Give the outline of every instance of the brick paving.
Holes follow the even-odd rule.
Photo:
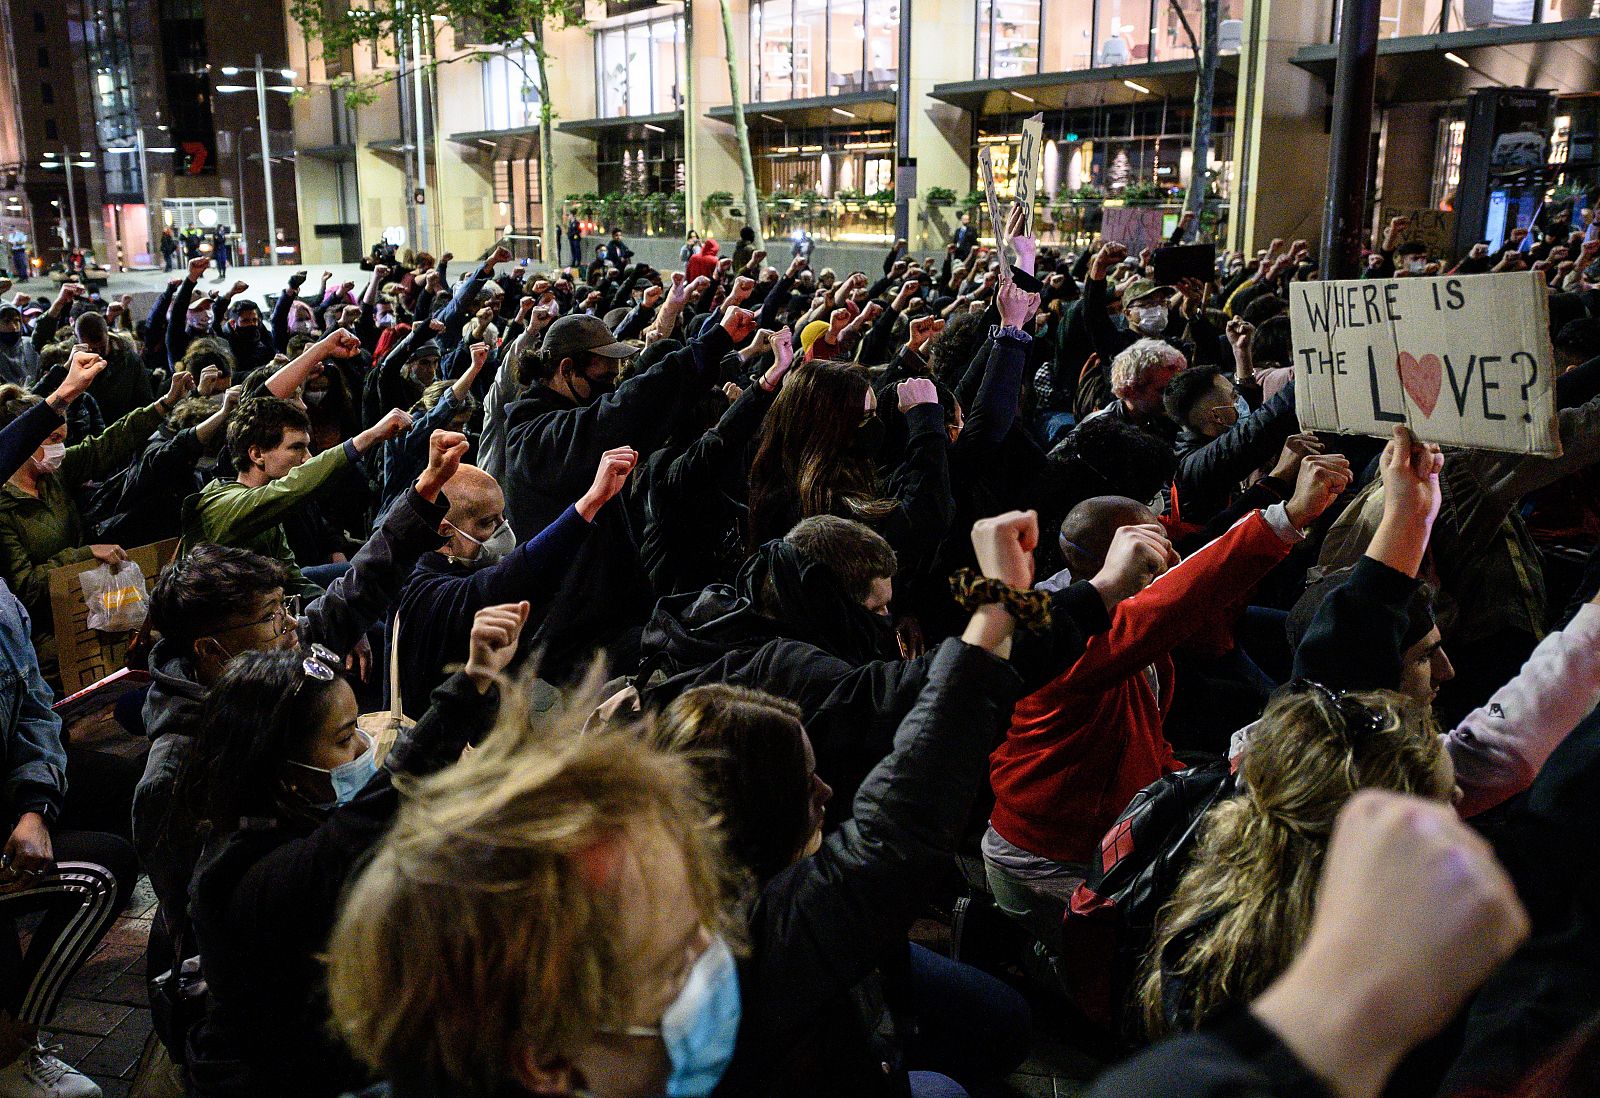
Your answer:
[[[97,1081],[107,1098],[127,1098],[151,1028],[145,985],[145,952],[156,903],[147,879],[141,877],[130,903],[92,957],[74,977],[47,1032],[45,1042],[63,1046],[62,1058]]]

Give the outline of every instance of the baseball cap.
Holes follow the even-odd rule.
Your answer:
[[[13,319],[20,319],[22,314],[16,305],[8,303],[6,304],[0,304],[0,320]]]
[[[1125,304],[1133,304],[1144,298],[1157,293],[1165,293],[1170,295],[1176,292],[1174,286],[1160,285],[1149,279],[1138,279],[1126,288],[1123,292],[1122,299]]]
[[[587,314],[570,314],[555,321],[551,326],[544,343],[544,350],[553,366],[568,358],[575,358],[583,354],[595,354],[615,359],[624,359],[632,356],[639,350],[635,345],[618,341],[601,319]]]

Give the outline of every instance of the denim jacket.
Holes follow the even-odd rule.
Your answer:
[[[60,814],[66,791],[66,754],[61,741],[61,721],[51,708],[52,694],[42,678],[30,636],[31,623],[24,607],[5,585],[0,582],[0,736],[0,749],[3,753],[3,787],[5,807],[12,819],[28,812],[38,812],[52,825]]]

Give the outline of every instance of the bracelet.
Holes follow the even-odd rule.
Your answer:
[[[971,612],[985,605],[999,605],[1012,615],[1018,624],[1032,633],[1044,633],[1051,627],[1051,616],[1050,598],[1047,592],[1012,587],[999,580],[982,576],[971,569],[963,568],[951,577],[951,586],[954,599],[962,609]]]

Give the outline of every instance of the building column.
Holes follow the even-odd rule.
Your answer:
[[[1290,62],[1300,48],[1328,41],[1331,9],[1327,0],[1244,0],[1241,16],[1244,24],[1237,95],[1227,248],[1253,253],[1274,237],[1319,239],[1329,143],[1324,114],[1330,97],[1318,79]]]
[[[938,84],[971,80],[975,43],[975,0],[910,0],[912,72],[899,74],[899,95],[910,96],[910,155],[916,159],[916,195],[912,196],[909,218],[911,237],[908,243],[914,253],[943,248],[954,232],[960,207],[929,208],[921,198],[933,187],[947,187],[961,197],[971,188],[971,150],[975,121],[971,113],[931,97],[931,90]]]

